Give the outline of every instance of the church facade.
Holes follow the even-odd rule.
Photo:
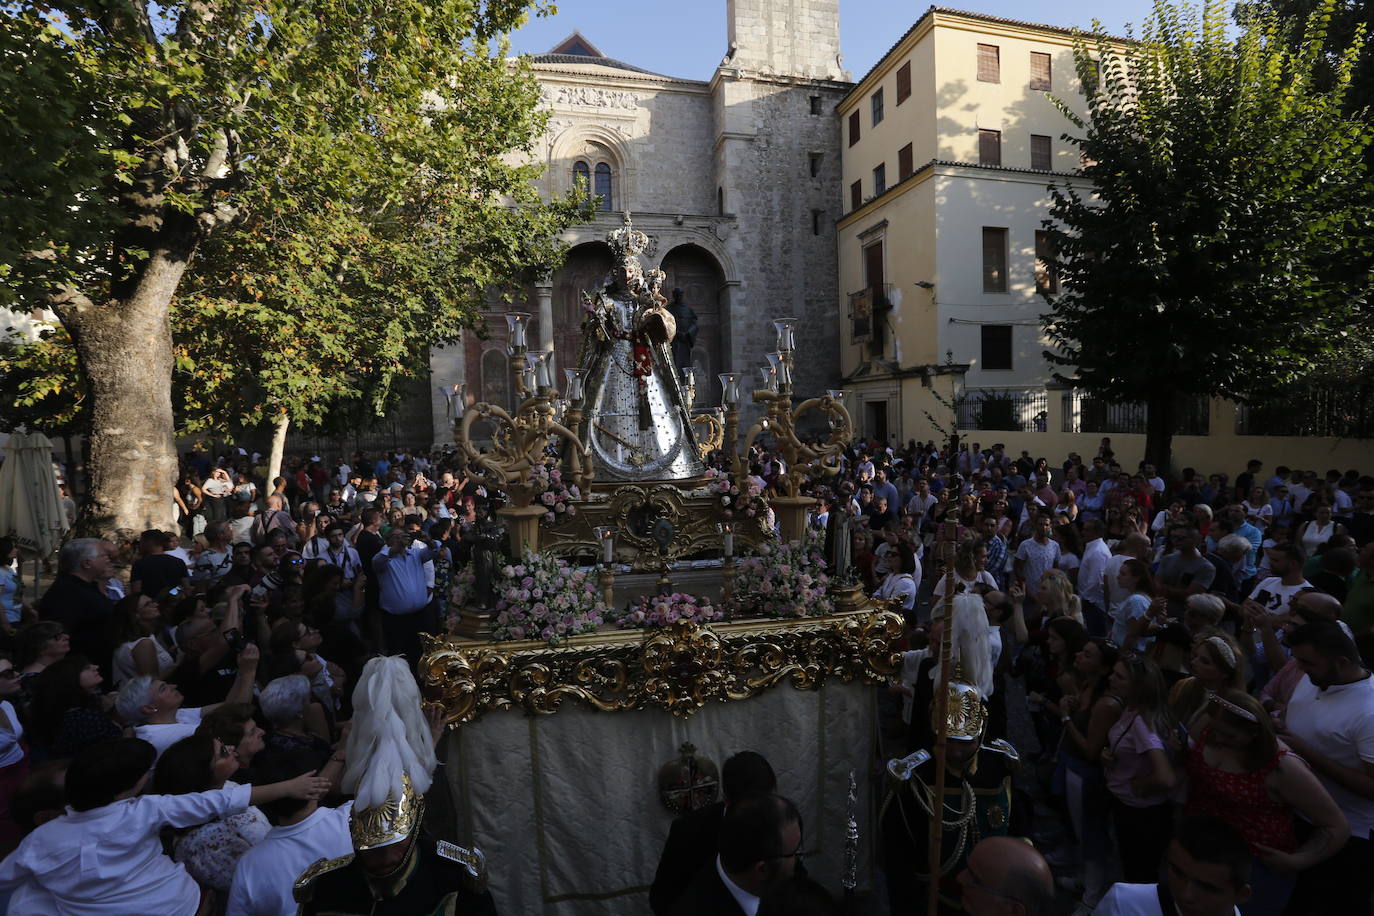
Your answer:
[[[841,186],[840,137],[836,127],[836,105],[851,89],[839,57],[839,0],[727,0],[728,50],[710,81],[680,79],[606,57],[580,32],[530,61],[551,118],[534,151],[544,169],[538,185],[545,196],[563,194],[582,181],[597,198],[596,209],[563,235],[570,248],[563,267],[529,287],[524,300],[486,310],[488,336],[472,333],[430,355],[435,439],[445,439],[452,418],[440,388],[463,381],[470,402],[510,403],[505,311],[531,312],[530,349],[552,349],[560,387],[563,369],[576,365],[583,312],[580,292],[597,288],[612,265],[606,234],[621,225],[625,211],[652,240],[643,265],[666,272],[665,294],[679,288],[700,322],[692,360],[697,370],[699,407],[719,404],[718,372],[738,371],[755,377],[777,342],[771,319],[796,316],[802,324],[795,388],[801,396],[821,393],[839,380],[839,332],[833,316],[839,294],[835,226]]]

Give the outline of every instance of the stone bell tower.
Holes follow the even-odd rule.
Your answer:
[[[733,65],[766,73],[837,81],[845,79],[840,62],[839,29],[839,0],[727,0],[728,44],[727,60]]]
[[[835,105],[852,88],[839,55],[839,0],[726,0],[729,48],[711,81],[715,135],[714,168],[719,212],[734,217],[721,241],[739,269],[739,283],[725,290],[722,299],[724,360],[729,368],[749,374],[748,387],[758,384],[757,370],[777,344],[772,318],[797,317],[807,332],[800,336],[794,383],[796,394],[807,398],[839,385],[839,323],[833,318],[839,298],[835,222],[842,212],[840,135]]]

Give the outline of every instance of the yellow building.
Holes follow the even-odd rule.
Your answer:
[[[1053,103],[1057,98],[1078,112],[1085,108],[1073,60],[1074,30],[931,7],[838,104],[844,215],[837,221],[841,371],[858,431],[874,439],[940,438],[955,427],[967,438],[1058,459],[1071,450],[1092,455],[1102,435],[1109,435],[1123,464],[1143,456],[1145,411],[1138,405],[1111,404],[1052,385],[1040,315],[1049,310],[1039,290],[1057,283],[1042,261],[1050,183],[1074,182],[1080,154],[1063,136],[1074,128]],[[1349,410],[1338,406],[1308,414],[1247,409],[1219,400],[1192,405],[1174,442],[1175,464],[1234,472],[1253,456],[1274,464],[1340,468],[1368,465],[1369,440],[1353,438]]]
[[[926,411],[946,424],[950,410],[930,393],[951,399],[959,386],[1017,391],[1042,388],[1050,375],[1043,359],[1039,314],[1045,310],[1036,285],[1054,281],[1037,263],[1037,241],[1049,204],[1048,183],[1070,177],[1078,165],[1078,150],[1060,138],[1070,125],[1051,100],[1055,96],[1075,105],[1081,97],[1073,63],[1071,31],[932,7],[839,104],[845,213],[838,224],[842,369],[858,424],[869,436],[912,435],[930,428]]]

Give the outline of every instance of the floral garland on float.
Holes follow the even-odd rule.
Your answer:
[[[695,596],[690,594],[677,592],[669,595],[644,595],[630,602],[618,623],[621,628],[665,628],[679,621],[702,624],[725,619],[725,610],[718,604],[713,604],[709,598]]]
[[[539,523],[545,526],[554,526],[569,518],[576,516],[577,512],[576,500],[580,499],[582,495],[579,488],[574,484],[569,485],[564,482],[561,470],[543,463],[530,468],[529,479],[537,494],[534,498],[534,504],[542,507],[546,510]]]
[[[496,615],[492,635],[495,641],[520,640],[541,640],[551,646],[559,645],[571,636],[595,632],[611,614],[602,599],[592,571],[574,568],[565,561],[547,554],[533,553],[518,563],[500,569],[501,580],[497,585]]]
[[[788,618],[829,615],[834,612],[834,604],[827,592],[830,581],[820,545],[809,540],[789,543],[767,542],[760,545],[758,555],[741,558],[734,586],[741,611],[762,616]]]
[[[706,486],[709,491],[717,500],[724,518],[731,519],[738,513],[743,517],[754,518],[761,512],[767,512],[767,506],[761,501],[762,489],[754,482],[750,481],[743,492],[726,471],[709,467],[705,472]]]

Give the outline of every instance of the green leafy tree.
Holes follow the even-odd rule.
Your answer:
[[[1365,36],[1374,25],[1374,4],[1366,0],[1343,0],[1332,8],[1324,39],[1324,51],[1322,59],[1318,61],[1315,75],[1320,85],[1330,86],[1340,71],[1346,52],[1357,38]],[[1289,46],[1295,50],[1301,48],[1309,17],[1321,4],[1321,0],[1250,0],[1237,3],[1234,14],[1237,23],[1244,25],[1252,15],[1273,13],[1284,28]],[[1368,111],[1374,102],[1374,55],[1366,42],[1354,66],[1345,95],[1345,109],[1348,113],[1368,119]]]
[[[1211,0],[1200,8],[1157,2],[1138,43],[1112,43],[1101,32],[1075,45],[1076,68],[1088,92],[1085,118],[1061,106],[1081,135],[1065,137],[1080,146],[1091,195],[1068,184],[1053,187],[1050,221],[1061,287],[1044,318],[1057,378],[1106,397],[1148,404],[1146,459],[1166,467],[1179,406],[1186,397],[1220,396],[1244,400],[1305,376],[1344,343],[1367,314],[1371,244],[1364,152],[1372,140],[1369,127],[1344,113],[1345,93],[1364,38],[1360,32],[1337,58],[1329,79],[1317,80],[1329,58],[1325,40],[1336,0],[1315,6],[1296,50],[1286,42],[1283,24],[1269,12],[1252,10],[1238,39],[1227,37],[1227,3]]]
[[[0,13],[0,149],[7,150],[0,190],[0,298],[54,310],[73,345],[88,414],[90,497],[82,522],[87,531],[166,525],[175,470],[173,376],[184,430],[209,430],[283,419],[309,421],[349,398],[383,405],[394,381],[422,367],[427,344],[451,339],[473,320],[488,291],[554,265],[559,253],[552,237],[574,216],[572,203],[540,203],[520,162],[541,127],[530,73],[505,65],[503,36],[528,14],[523,1],[275,0],[253,4],[200,0],[173,3],[17,2]]]
[[[36,339],[30,339],[14,330],[0,338],[0,365],[5,368],[0,378],[0,429],[11,431],[20,426],[62,436],[80,433],[85,427],[85,397],[74,350],[64,328],[58,327],[40,329]]]

